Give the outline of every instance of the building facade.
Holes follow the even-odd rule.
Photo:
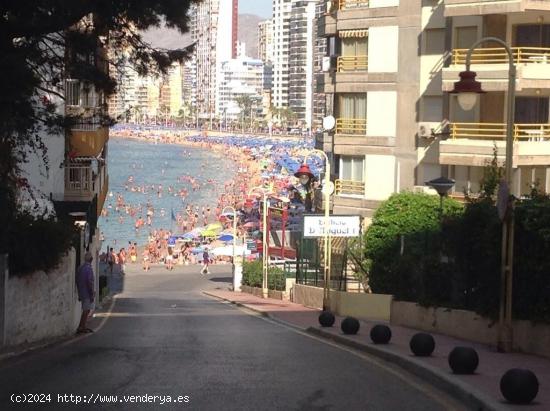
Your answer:
[[[290,44],[289,39],[290,19],[292,0],[273,0],[273,82],[272,105],[277,108],[289,107],[289,52]]]
[[[313,78],[314,56],[314,25],[317,0],[301,0],[292,2],[291,10],[289,34],[289,74],[288,79],[289,107],[293,111],[296,124],[303,128],[311,129],[313,116]]]
[[[273,62],[273,23],[272,19],[259,22],[258,25],[258,53],[259,59],[263,61],[264,63]]]
[[[409,0],[341,0],[317,21],[319,34],[327,39],[327,51],[322,74],[318,75],[317,91],[326,93],[326,112],[335,118],[334,128],[316,134],[316,144],[332,158],[335,182],[334,213],[358,213],[369,218],[380,203],[394,193],[404,190],[428,191],[425,182],[444,175],[456,180],[454,194],[479,192],[485,166],[492,160],[495,146],[499,162],[503,163],[506,115],[507,61],[504,49],[493,43],[482,44],[474,53],[472,69],[477,72],[485,93],[472,111],[462,111],[454,96],[448,95],[464,66],[467,49],[484,36],[495,36],[505,41],[512,47],[518,70],[515,105],[514,180],[512,192],[517,195],[527,194],[534,185],[549,190],[550,141],[548,91],[550,72],[546,67],[546,54],[550,49],[548,25],[550,5],[520,0],[479,2],[464,0]]]
[[[196,77],[196,89],[202,91],[197,96],[197,107],[199,120],[212,122],[213,118],[220,116],[220,80],[222,62],[227,61],[235,57],[237,53],[237,34],[238,0],[207,0],[194,6],[191,14],[192,38],[195,44],[194,58]]]

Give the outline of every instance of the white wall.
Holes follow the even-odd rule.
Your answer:
[[[16,345],[74,333],[78,325],[81,310],[81,306],[78,300],[75,282],[75,252],[73,248],[63,260],[58,268],[48,273],[38,272],[22,278],[13,276],[8,279],[6,294],[6,345]]]
[[[39,190],[48,197],[52,194],[54,200],[62,200],[64,193],[64,169],[59,166],[64,161],[65,147],[65,137],[63,134],[55,135],[50,135],[43,132],[39,134],[47,149],[46,157],[48,161],[49,168],[47,171],[42,159],[42,153],[40,150],[28,152],[28,158],[26,163],[21,164],[23,174],[28,180],[33,187]]]
[[[397,108],[397,91],[370,91],[367,95],[367,136],[388,137],[396,137]]]
[[[368,72],[397,72],[398,68],[398,26],[382,26],[378,27],[369,27],[368,50]]]
[[[366,198],[374,200],[385,200],[392,194],[395,192],[395,175],[396,161],[394,156],[388,155],[371,155],[367,154],[366,157],[365,172]]]

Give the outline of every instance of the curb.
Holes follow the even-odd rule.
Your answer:
[[[351,340],[345,337],[333,334],[316,327],[309,327],[306,331],[311,334],[322,337],[377,357],[397,365],[398,366],[448,394],[461,402],[470,408],[476,410],[498,411],[510,409],[503,404],[463,382],[449,377],[453,374],[448,374],[434,367],[425,364],[415,358],[396,353],[391,350],[377,346]]]
[[[302,332],[307,332],[307,329],[288,322],[280,319],[272,315],[267,312],[259,310],[252,306],[234,301],[229,299],[212,294],[206,291],[202,291],[202,293],[210,297],[229,303],[238,307],[244,308],[254,312],[263,317],[268,318],[273,321],[285,326],[296,330]]]

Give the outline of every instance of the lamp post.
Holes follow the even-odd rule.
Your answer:
[[[425,182],[426,185],[431,187],[436,190],[440,198],[440,210],[439,208],[440,219],[442,218],[443,210],[443,197],[447,196],[448,192],[455,184],[455,180],[444,177],[440,177],[435,179]]]
[[[512,175],[514,109],[516,80],[516,69],[512,52],[510,48],[503,40],[493,37],[485,37],[474,43],[468,51],[466,61],[466,70],[460,73],[460,81],[454,83],[454,89],[450,92],[458,95],[458,102],[463,110],[471,110],[477,102],[477,95],[485,92],[481,88],[481,83],[475,80],[476,73],[470,70],[472,52],[477,46],[486,42],[495,42],[503,46],[508,56],[509,68],[508,81],[506,133],[505,179],[500,184],[498,199],[499,216],[502,221],[501,266],[501,279],[499,317],[499,329],[497,347],[499,351],[508,352],[513,349],[512,320],[512,283],[513,275],[514,223],[513,206],[510,195],[510,190]]]
[[[322,156],[325,161],[325,176],[323,185],[324,205],[324,254],[324,283],[323,306],[323,310],[330,310],[330,288],[331,264],[331,251],[330,228],[330,198],[331,192],[330,169],[330,162],[328,157],[324,151],[316,149],[312,149],[310,153],[308,153],[304,159],[304,164],[307,164],[307,158],[312,154],[317,154]]]
[[[233,237],[232,260],[232,268],[233,286],[233,290],[236,291],[236,277],[236,261],[235,263],[236,255],[236,250],[237,228],[237,213],[234,207],[230,206],[226,206],[222,211],[222,216],[225,212],[225,210],[229,210],[233,215]]]
[[[262,235],[263,233],[262,246],[263,251],[262,254],[262,261],[263,259],[262,268],[263,275],[262,286],[262,294],[263,298],[268,298],[268,261],[269,263],[268,255],[267,232],[267,213],[268,209],[267,204],[267,198],[269,194],[264,187],[258,186],[250,189],[248,195],[250,196],[252,192],[257,191],[261,193],[263,201],[263,226]]]

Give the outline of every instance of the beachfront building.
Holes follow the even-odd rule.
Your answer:
[[[322,72],[322,65],[324,57],[327,55],[327,39],[319,34],[319,19],[323,17],[327,10],[327,2],[319,1],[315,7],[315,20],[313,26],[313,84],[312,91],[313,95],[312,120],[312,125],[311,130],[313,131],[322,129],[322,121],[326,114],[326,106],[325,95],[317,86],[317,82],[319,78],[317,74]]]
[[[22,177],[27,179],[29,188],[22,189],[20,193],[21,197],[20,210],[26,209],[30,213],[38,216],[51,215],[53,204],[57,217],[70,217],[82,228],[79,246],[75,244],[77,251],[77,264],[81,264],[86,247],[95,255],[101,246],[97,229],[97,221],[102,209],[108,190],[108,178],[107,159],[109,130],[105,123],[107,108],[105,95],[99,91],[89,82],[82,80],[67,64],[64,79],[56,86],[52,86],[55,93],[47,93],[41,101],[55,103],[58,114],[63,114],[72,119],[64,131],[57,133],[42,129],[37,130],[45,149],[28,152],[27,161],[20,164]],[[74,51],[69,42],[63,51],[68,62],[76,60],[95,67],[104,72],[108,71],[105,42],[97,38],[95,52],[86,54]],[[86,17],[74,26],[71,30],[92,30],[95,18],[91,15]]]
[[[263,61],[247,57],[236,58],[222,63],[220,82],[220,102],[221,120],[226,122],[231,121],[240,120],[244,110],[241,104],[239,106],[239,97],[246,97],[250,103],[250,116],[259,120],[262,116],[262,93],[264,85],[263,77],[264,71]]]
[[[273,62],[273,46],[274,48],[273,39],[273,19],[267,19],[269,20],[262,21],[258,23],[258,53],[259,59],[263,61],[264,63]]]
[[[289,101],[289,56],[290,40],[289,42],[290,20],[292,0],[273,0],[273,84],[272,103],[274,107],[279,108],[288,107]]]
[[[182,64],[175,62],[171,66],[163,77],[160,88],[160,111],[159,115],[169,118],[173,117],[177,117],[183,106],[183,95],[182,97],[183,87],[182,83],[183,79],[183,69]]]
[[[223,62],[236,58],[237,50],[238,0],[206,0],[193,6],[191,16],[191,31],[194,44],[195,42],[194,57],[196,80],[197,98],[196,102],[199,120],[212,122],[214,118],[221,116],[220,103],[221,67]]]
[[[313,41],[315,16],[317,0],[299,0],[292,3],[291,9],[289,35],[289,81],[288,85],[289,99],[289,106],[294,114],[294,120],[300,127],[310,129],[312,125],[313,109],[313,80],[314,46]]]
[[[326,111],[336,118],[335,128],[316,134],[316,145],[331,155],[335,177],[334,213],[358,213],[369,218],[380,203],[393,193],[405,190],[435,192],[424,185],[426,181],[442,176],[455,178],[454,194],[479,191],[484,166],[491,160],[495,143],[499,160],[503,161],[506,113],[507,65],[504,49],[488,43],[475,52],[472,69],[479,73],[478,78],[486,92],[472,112],[462,111],[455,97],[448,95],[464,66],[467,49],[477,40],[486,36],[499,37],[512,46],[518,67],[514,153],[514,183],[510,190],[517,195],[525,194],[536,184],[540,188],[549,190],[550,130],[549,120],[550,72],[545,63],[549,49],[549,7],[540,2],[510,1],[484,1],[482,5],[478,2],[463,0],[428,1],[370,0],[342,0],[333,4],[330,12],[319,19],[319,33],[328,39],[328,48],[323,72],[318,79],[318,90],[327,93]]]

